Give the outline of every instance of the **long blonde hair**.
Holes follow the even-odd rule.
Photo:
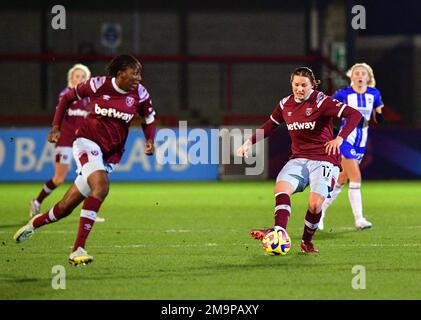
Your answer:
[[[368,73],[369,77],[369,80],[367,84],[368,87],[375,87],[376,83],[373,70],[367,63],[361,62],[363,63],[357,63],[352,66],[346,73],[347,77],[351,78],[353,72],[355,68],[360,67],[362,67],[366,69]],[[352,85],[353,85],[352,81],[351,84]]]
[[[68,82],[68,87],[73,87],[71,79],[72,79],[73,72],[77,70],[82,70],[86,75],[86,79],[88,79],[91,77],[91,73],[88,67],[82,64],[75,64],[73,67],[68,70],[67,78]]]

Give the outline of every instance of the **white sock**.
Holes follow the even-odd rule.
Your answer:
[[[361,183],[359,182],[350,182],[349,185],[348,195],[355,221],[357,221],[363,217],[362,208],[362,200],[360,186],[361,188]]]
[[[326,211],[328,208],[338,196],[340,192],[341,192],[344,185],[343,185],[336,183],[331,193],[331,197],[330,198],[326,198],[322,206],[322,218],[324,218]]]

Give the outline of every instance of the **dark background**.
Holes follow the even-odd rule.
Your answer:
[[[57,95],[66,84],[66,72],[74,63],[83,62],[91,68],[93,75],[103,75],[106,63],[116,54],[129,53],[136,55],[145,63],[144,82],[151,93],[160,115],[161,125],[174,125],[178,119],[188,120],[191,125],[206,126],[217,126],[225,124],[259,124],[270,113],[281,97],[290,94],[289,74],[296,66],[309,65],[322,81],[321,89],[330,93],[349,82],[344,73],[353,63],[364,61],[372,66],[386,106],[385,111],[388,126],[420,127],[421,79],[421,1],[301,1],[147,1],[123,0],[116,2],[94,1],[17,1],[2,3],[0,14],[0,72],[4,75],[0,81],[0,126],[49,125],[57,100]],[[121,28],[121,44],[115,49],[108,48],[101,42],[103,23],[117,23]],[[353,5],[363,5],[366,10],[366,30],[353,30],[351,26]],[[62,4],[66,10],[66,30],[53,30],[51,7]]]

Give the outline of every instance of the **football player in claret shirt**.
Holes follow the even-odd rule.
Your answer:
[[[119,55],[113,59],[107,67],[108,76],[94,77],[84,83],[78,85],[61,97],[53,121],[53,126],[48,136],[50,142],[57,142],[65,113],[73,101],[89,97],[93,106],[86,119],[77,130],[76,139],[73,144],[73,155],[77,164],[77,170],[79,174],[63,198],[48,211],[37,215],[15,233],[14,238],[17,243],[25,241],[39,228],[47,224],[55,222],[67,216],[82,202],[78,234],[68,261],[73,265],[87,264],[93,261],[93,257],[86,252],[85,247],[86,240],[93,227],[97,214],[108,193],[109,187],[108,175],[121,159],[128,134],[130,123],[137,112],[143,120],[142,126],[146,140],[145,153],[151,156],[154,152],[154,138],[156,130],[155,121],[155,112],[148,92],[141,82],[142,65],[135,57],[128,55]]]
[[[359,230],[367,229],[372,227],[372,223],[366,220],[363,215],[361,191],[361,174],[359,166],[364,156],[368,134],[369,122],[373,115],[376,122],[381,123],[384,119],[382,113],[383,106],[380,91],[375,88],[375,80],[372,68],[367,63],[357,63],[351,67],[347,74],[351,81],[351,85],[336,92],[333,97],[341,102],[345,103],[361,112],[363,117],[358,125],[349,135],[341,146],[341,150],[342,158],[341,162],[343,170],[340,174],[330,198],[325,199],[322,209],[322,216],[319,227],[322,231],[324,227],[323,222],[327,209],[337,197],[345,184],[349,181],[348,197],[350,202],[355,221],[355,227]],[[343,128],[347,120],[343,120],[341,128]]]
[[[67,110],[63,118],[60,131],[60,135],[55,145],[55,153],[54,176],[44,184],[37,198],[30,201],[30,209],[29,214],[31,218],[40,212],[40,208],[43,201],[48,196],[60,185],[64,182],[69,171],[73,157],[72,152],[72,144],[76,137],[76,130],[81,124],[86,117],[90,110],[91,106],[89,97],[74,101]],[[69,69],[67,75],[68,85],[59,95],[59,99],[68,92],[72,90],[75,86],[88,80],[91,76],[89,68],[82,64],[76,64]],[[96,221],[104,221],[99,216]]]
[[[304,222],[304,230],[301,243],[301,251],[305,253],[318,253],[312,242],[313,236],[317,229],[321,214],[323,201],[327,197],[339,174],[340,166],[340,145],[354,129],[361,119],[361,113],[353,108],[326,95],[316,89],[320,81],[316,80],[312,70],[306,67],[299,67],[291,75],[290,80],[292,87],[292,94],[281,100],[271,115],[269,120],[260,127],[263,131],[263,136],[255,134],[242,145],[237,151],[237,156],[246,156],[250,146],[260,139],[271,135],[281,123],[285,123],[290,135],[292,154],[290,159],[278,174],[274,190],[275,202],[274,216],[275,214],[275,225],[286,229],[291,212],[291,205],[290,196],[297,192],[302,192],[309,184],[310,190],[308,207]],[[333,137],[333,119],[342,117],[346,119],[346,123],[337,137]],[[261,241],[270,229],[252,229],[251,236]]]

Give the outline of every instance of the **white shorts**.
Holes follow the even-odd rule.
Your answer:
[[[103,155],[101,150],[99,146],[94,142],[88,139],[84,138],[77,138],[73,143],[73,154],[77,167],[76,171],[78,175],[75,180],[75,184],[78,189],[85,197],[89,196],[91,191],[89,186],[87,180],[90,174],[96,171],[101,170],[105,171],[109,174],[113,171],[115,164],[105,163],[103,159]]]
[[[69,147],[59,146],[55,148],[55,163],[66,164],[70,165],[73,157],[72,154],[72,147]]]
[[[277,182],[282,181],[287,181],[294,187],[294,193],[301,192],[310,184],[310,191],[320,194],[326,199],[332,190],[339,175],[339,168],[331,163],[324,161],[311,160],[303,158],[290,159],[279,173],[276,180]]]

